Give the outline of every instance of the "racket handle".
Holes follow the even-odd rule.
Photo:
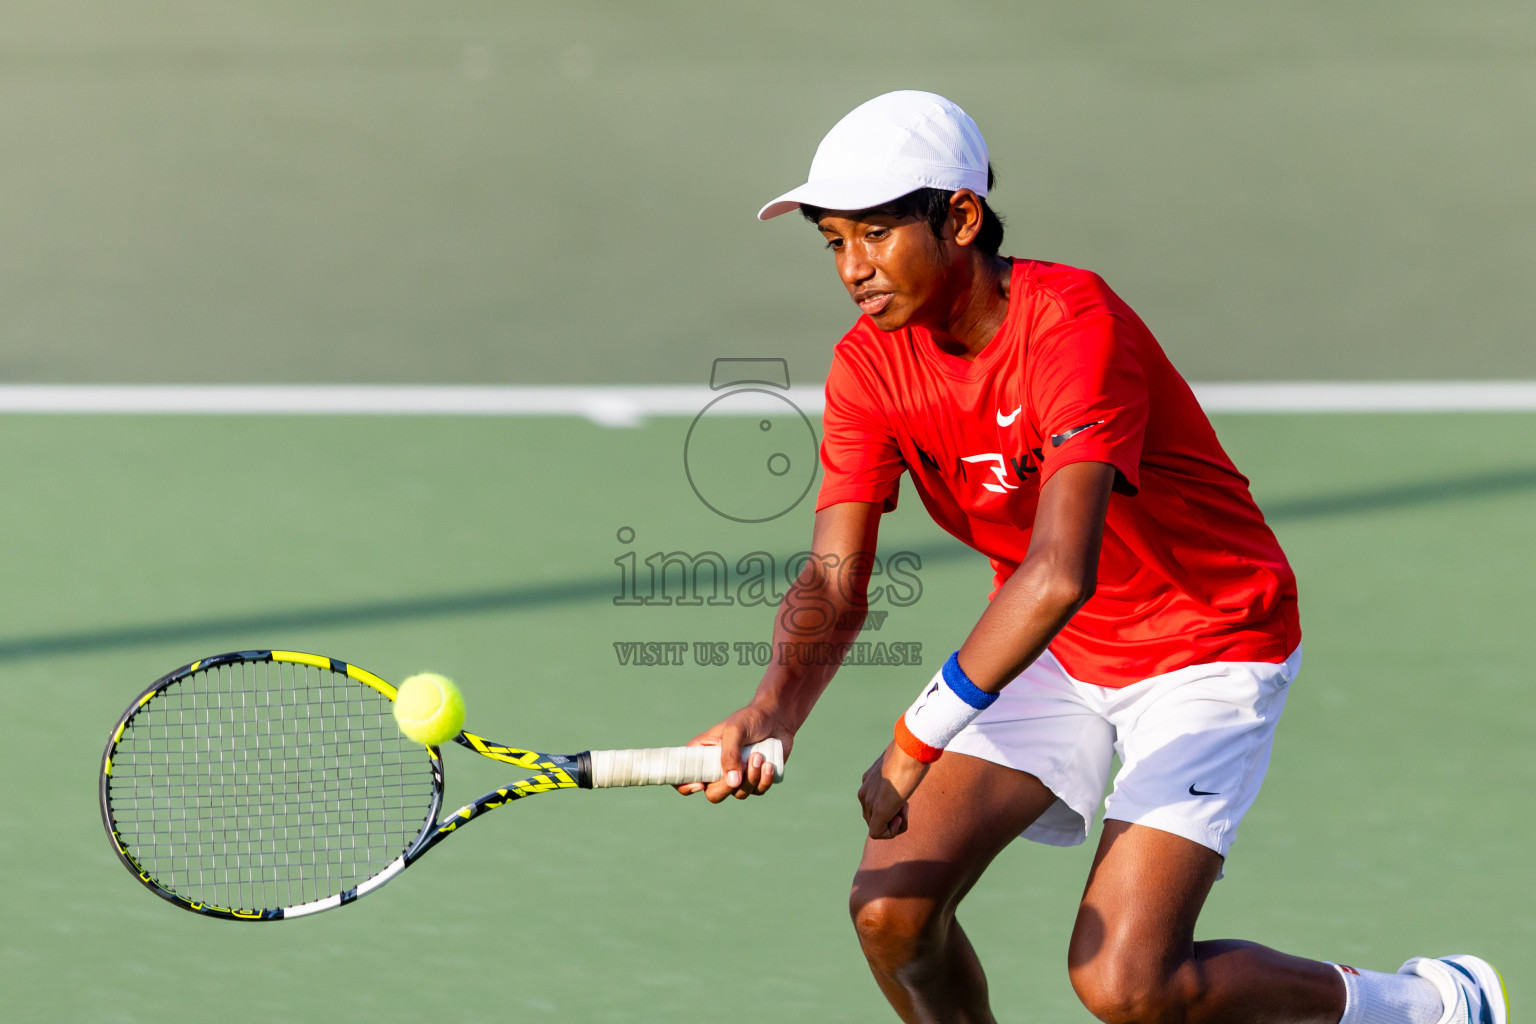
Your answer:
[[[717,745],[688,747],[648,748],[620,750],[594,750],[590,752],[593,788],[601,788],[655,785],[678,785],[697,782],[712,783],[721,777],[720,749]],[[781,740],[773,738],[743,748],[741,755],[744,768],[754,752],[762,754],[766,764],[773,765],[775,782],[781,781],[784,774],[784,755]]]

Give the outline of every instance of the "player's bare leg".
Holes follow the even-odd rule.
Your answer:
[[[1345,985],[1332,965],[1291,956],[1251,943],[1230,940],[1194,942],[1195,922],[1221,866],[1221,857],[1203,846],[1166,832],[1113,820],[1107,821],[1072,936],[1068,968],[1074,988],[1086,1007],[1101,1020],[1113,1024],[1183,1022],[1190,1024],[1337,1024],[1345,1008]]]
[[[983,969],[955,916],[956,907],[997,854],[1054,803],[1055,797],[1035,776],[952,751],[934,764],[910,802],[908,830],[894,839],[867,840],[851,893],[850,908],[862,948],[877,982],[899,1016],[908,1023],[993,1024]]]

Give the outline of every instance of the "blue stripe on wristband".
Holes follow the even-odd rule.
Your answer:
[[[942,665],[942,675],[945,683],[951,691],[969,706],[979,711],[987,708],[997,699],[998,694],[984,691],[979,688],[968,678],[959,664],[957,651]]]

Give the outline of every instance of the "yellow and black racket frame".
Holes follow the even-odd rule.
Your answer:
[[[427,746],[432,784],[429,808],[419,832],[391,864],[343,893],[299,907],[248,910],[220,907],[198,902],[165,887],[139,865],[125,847],[114,821],[111,805],[112,760],[117,747],[135,715],[161,693],[196,672],[225,665],[271,662],[305,665],[343,675],[394,701],[397,689],[373,673],[338,659],[295,651],[258,649],[225,653],[189,663],[165,675],[148,686],[122,714],[112,730],[104,751],[99,782],[99,796],[103,823],[117,857],[132,876],[157,896],[183,909],[216,918],[240,921],[269,921],[300,916],[352,902],[393,878],[448,836],[487,811],[533,795],[565,789],[593,789],[590,751],[569,755],[554,755],[498,743],[462,730],[454,739],[458,744],[485,757],[538,773],[487,793],[439,821],[444,791],[444,774],[440,748]]]

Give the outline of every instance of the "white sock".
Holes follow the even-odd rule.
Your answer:
[[[1346,1007],[1339,1024],[1440,1024],[1445,1013],[1445,1005],[1439,992],[1433,984],[1424,978],[1408,974],[1390,974],[1352,968],[1334,963],[1334,967],[1338,970],[1345,983],[1347,995]]]

